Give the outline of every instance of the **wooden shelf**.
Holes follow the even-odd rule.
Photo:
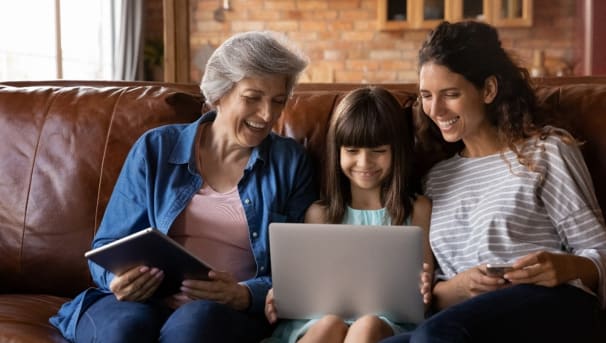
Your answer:
[[[377,21],[379,30],[385,30],[426,29],[435,27],[441,22],[445,20],[452,22],[464,20],[476,20],[483,21],[498,27],[527,27],[532,26],[532,16],[533,0],[527,0],[407,0],[378,0],[378,12]]]

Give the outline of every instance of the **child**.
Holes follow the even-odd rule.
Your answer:
[[[418,225],[428,232],[431,204],[427,197],[415,195],[412,154],[414,138],[411,117],[404,113],[397,99],[387,90],[377,87],[366,87],[351,91],[339,104],[329,126],[327,138],[327,167],[323,185],[322,200],[311,205],[305,216],[305,223],[345,223],[367,225]],[[354,337],[361,342],[375,342],[403,331],[403,326],[373,314],[367,314],[352,322],[345,321],[337,316],[329,315],[313,320],[287,320],[280,323],[271,338],[282,342],[342,342]],[[425,246],[425,261],[422,290],[425,302],[429,301],[430,272],[434,269],[426,233]],[[267,295],[265,313],[271,324],[276,323],[278,310],[273,301],[273,290]]]

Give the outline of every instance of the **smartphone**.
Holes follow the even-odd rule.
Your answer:
[[[486,266],[487,274],[490,276],[503,277],[504,274],[512,270],[513,270],[512,264],[510,263],[488,263]]]

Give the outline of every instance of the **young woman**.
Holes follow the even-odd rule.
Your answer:
[[[414,163],[412,159],[413,137],[412,120],[402,109],[397,100],[389,91],[378,87],[367,87],[351,91],[339,104],[331,120],[327,137],[327,161],[322,200],[312,205],[306,213],[305,221],[309,223],[346,223],[366,225],[417,225],[428,231],[431,205],[427,198],[416,194],[415,180],[412,175]],[[405,324],[392,322],[387,318],[369,314],[350,322],[333,315],[327,315],[321,318],[308,321],[295,320],[280,322],[272,337],[281,342],[367,342],[376,342],[381,339],[403,331]],[[270,290],[266,304],[266,315],[271,323],[276,323],[278,310],[273,302],[273,294]],[[431,271],[433,267],[432,257],[426,240],[426,270]],[[427,284],[425,290],[430,291]]]
[[[438,263],[433,298],[437,312],[411,333],[386,340],[394,342],[591,342],[598,307],[605,304],[606,278],[606,234],[603,217],[595,196],[591,179],[577,143],[568,132],[551,126],[539,126],[535,117],[535,96],[526,70],[516,65],[501,46],[496,29],[481,22],[443,22],[431,33],[419,52],[419,86],[425,127],[431,135],[420,141],[426,146],[438,141],[455,145],[457,154],[433,166],[426,179],[426,193],[433,202],[430,242]],[[486,268],[489,263],[511,263],[511,270],[500,276],[491,274]]]

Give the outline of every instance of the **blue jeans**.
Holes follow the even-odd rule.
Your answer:
[[[271,333],[269,324],[263,314],[254,315],[246,312],[236,311],[225,305],[210,301],[200,300],[188,303],[173,311],[157,301],[150,301],[146,303],[119,301],[111,294],[97,301],[82,313],[76,328],[76,342],[208,342],[257,342]]]
[[[532,285],[518,285],[479,295],[435,314],[419,325],[414,331],[391,337],[380,342],[383,343],[421,343],[500,342],[597,342],[597,325],[599,306],[595,297],[573,286],[565,285],[552,288]]]

